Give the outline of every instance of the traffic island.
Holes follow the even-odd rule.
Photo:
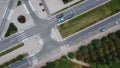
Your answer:
[[[16,26],[11,22],[5,35],[5,37],[7,37],[17,32],[18,30]]]

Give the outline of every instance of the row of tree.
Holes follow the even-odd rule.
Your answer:
[[[75,53],[72,52],[68,53],[68,57],[71,59],[76,58],[77,60],[81,60],[87,62],[91,64],[91,68],[109,68],[109,64],[110,65],[114,62],[119,62],[120,60],[120,30],[116,31],[115,33],[111,33],[101,39],[96,39],[92,40],[90,44],[81,46],[79,48]],[[67,64],[68,62],[67,63],[68,59],[65,57],[67,56],[65,56],[61,57],[59,60],[52,62],[48,62],[45,67],[44,65],[42,68],[54,68],[56,64],[61,64],[59,63]]]
[[[99,64],[105,64],[110,65],[114,62],[119,62],[120,60],[120,30],[118,31],[117,32],[108,34],[109,35],[102,38],[103,39],[98,39],[92,40],[92,42],[90,44],[81,46],[77,52],[76,50],[76,57],[78,60],[82,60],[89,63],[93,62]]]

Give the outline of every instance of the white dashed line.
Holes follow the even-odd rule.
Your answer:
[[[3,17],[4,18],[7,8],[6,8],[4,12]]]

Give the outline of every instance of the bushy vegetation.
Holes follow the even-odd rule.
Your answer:
[[[49,62],[46,64],[47,65],[40,68],[81,68],[80,65],[77,64],[72,62],[69,60],[68,60],[66,56],[62,56],[60,59],[56,60],[53,62]]]
[[[19,6],[23,3],[19,0],[17,4],[17,6]]]
[[[21,60],[27,55],[25,54],[21,54],[23,55],[18,55],[17,57],[12,59],[12,60],[9,61],[4,63],[5,64],[0,65],[0,68],[5,68],[9,66],[11,64]]]
[[[68,52],[68,57],[71,59],[75,58],[75,54],[71,52],[69,54]]]
[[[73,0],[62,0],[64,4],[71,2]]]
[[[91,40],[93,41],[89,44],[85,46],[85,45],[80,47],[79,50],[76,51],[76,56],[77,60],[82,60],[88,63],[89,63],[93,62],[96,66],[98,63],[98,67],[100,64],[100,66],[105,64],[105,66],[107,65],[109,66],[113,64],[115,62],[120,62],[120,30],[118,31],[117,32],[108,34],[109,35],[102,38],[103,39],[99,39]]]
[[[17,45],[4,51],[0,53],[0,57],[9,53],[25,45],[23,44],[25,43],[21,43]]]
[[[6,32],[5,37],[7,37],[17,32],[18,30],[16,26],[12,23],[11,22],[8,28],[7,33]]]

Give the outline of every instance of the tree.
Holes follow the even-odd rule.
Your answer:
[[[92,39],[91,45],[96,48],[100,47],[101,43],[99,39],[94,39],[93,41]]]
[[[79,50],[82,54],[86,54],[88,51],[88,50],[86,46],[81,46],[80,48],[79,46]]]
[[[89,44],[87,46],[88,50],[93,50],[93,46]]]
[[[75,54],[71,52],[69,54],[68,52],[68,57],[71,59],[75,58]]]
[[[98,59],[101,64],[105,64],[106,63],[106,59],[103,57],[98,57]]]
[[[93,62],[90,64],[91,68],[109,68],[108,65],[104,64],[97,64]]]
[[[115,34],[118,35],[116,36],[120,38],[120,30],[116,31]]]
[[[68,3],[69,2],[73,0],[62,0],[64,4]]]
[[[97,64],[93,62],[90,64],[91,68],[97,68]]]
[[[76,51],[76,59],[79,60],[83,59],[83,57],[80,51]]]
[[[67,59],[68,60],[66,56],[62,56],[60,59],[61,62],[66,63],[67,63]]]
[[[102,56],[101,57],[104,55],[103,48],[98,48],[96,51],[98,56]]]
[[[46,68],[54,68],[55,65],[54,62],[47,62]]]
[[[108,38],[113,39],[111,40],[115,40],[117,38],[115,34],[114,33],[110,33],[109,35],[108,33]]]
[[[104,42],[108,42],[109,40],[110,39],[106,36],[102,38],[101,41]]]

